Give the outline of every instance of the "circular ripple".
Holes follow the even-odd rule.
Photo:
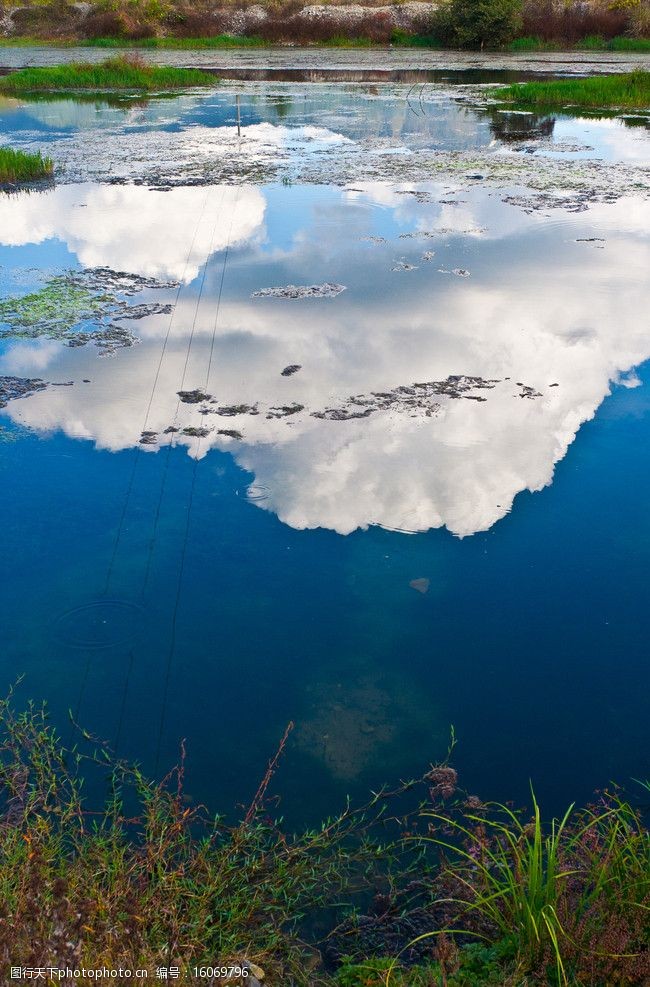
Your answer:
[[[269,498],[270,492],[269,488],[261,484],[253,483],[247,488],[246,495],[248,500],[254,502],[268,500]]]
[[[140,626],[143,610],[137,604],[120,600],[107,599],[88,603],[72,609],[62,614],[55,622],[56,637],[63,643],[74,648],[97,649],[104,649],[126,644],[132,641]]]

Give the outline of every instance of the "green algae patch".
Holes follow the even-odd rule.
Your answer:
[[[608,108],[617,109],[650,109],[650,72],[639,70],[630,73],[586,78],[521,83],[493,90],[493,94],[498,98],[525,107],[561,107],[565,106],[596,109]]]
[[[214,85],[216,77],[200,70],[150,65],[138,58],[116,57],[97,64],[76,62],[59,66],[36,68],[27,68],[11,73],[0,81],[0,91],[13,94],[26,94],[36,92],[65,91],[106,91],[152,92],[198,86]]]
[[[120,349],[131,346],[138,342],[138,338],[130,328],[121,323],[125,320],[138,320],[151,316],[170,315],[172,308],[171,302],[146,301],[134,304],[127,299],[144,290],[170,289],[176,287],[176,282],[160,282],[153,279],[111,271],[105,267],[82,271],[70,271],[52,278],[39,289],[28,294],[11,296],[0,301],[0,339],[32,339],[43,338],[60,340],[70,347],[78,347],[93,343],[98,349],[100,355],[109,355]]]
[[[51,177],[54,169],[53,161],[39,152],[35,153],[28,153],[10,148],[0,147],[0,185],[34,181]]]
[[[50,281],[41,289],[29,294],[0,301],[0,323],[7,323],[11,328],[5,332],[0,328],[0,336],[9,334],[14,337],[32,338],[46,331],[48,335],[64,336],[80,322],[102,316],[107,308],[115,300],[109,295],[97,295],[87,288],[73,284],[64,276],[57,276]]]

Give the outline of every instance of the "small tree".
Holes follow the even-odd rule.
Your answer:
[[[521,27],[522,21],[522,0],[452,0],[439,11],[447,42],[464,48],[500,47],[514,38]]]

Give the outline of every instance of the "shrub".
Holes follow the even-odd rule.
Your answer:
[[[544,41],[552,41],[573,44],[589,36],[597,36],[604,39],[610,39],[627,31],[630,25],[630,15],[624,8],[600,7],[578,3],[559,6],[552,0],[534,0],[525,4],[523,12],[523,30],[525,34],[537,37]]]
[[[217,16],[210,11],[200,10],[182,9],[169,14],[165,19],[165,27],[172,31],[173,35],[180,38],[196,39],[217,36],[227,33],[227,18]]]
[[[17,7],[12,13],[12,30],[14,34],[39,38],[46,38],[65,37],[74,35],[78,28],[80,16],[74,5],[66,3],[65,0],[57,0],[44,6],[30,5]]]
[[[382,11],[376,13],[369,13],[359,18],[351,18],[344,15],[336,16],[309,17],[297,15],[285,16],[272,16],[260,23],[257,31],[265,41],[273,43],[292,41],[298,43],[313,43],[340,42],[362,40],[377,44],[386,44],[390,42],[393,28],[390,14]]]
[[[522,22],[522,0],[449,0],[448,4],[440,8],[434,18],[433,33],[441,36],[447,43],[463,48],[499,47],[511,41],[520,30]]]
[[[83,21],[81,27],[81,34],[87,38],[110,37],[137,40],[153,36],[155,32],[154,26],[150,23],[138,20],[123,11],[105,10],[91,13]]]

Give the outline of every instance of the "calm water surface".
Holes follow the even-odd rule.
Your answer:
[[[0,197],[0,373],[27,392],[0,410],[2,688],[24,672],[23,695],[46,699],[63,726],[68,712],[150,771],[169,767],[187,737],[190,793],[220,810],[249,799],[288,721],[296,725],[277,785],[290,818],[310,818],[384,781],[415,773],[445,754],[451,723],[459,739],[456,762],[464,784],[487,798],[525,800],[530,780],[553,811],[607,782],[648,774],[647,675],[650,463],[649,204],[643,176],[617,192],[566,205],[531,199],[519,181],[490,183],[490,167],[508,161],[636,167],[649,159],[648,121],[516,115],[458,98],[452,88],[267,84],[137,103],[3,101],[0,107],[1,138],[15,146],[42,146],[66,166],[53,189]],[[419,154],[480,155],[476,164],[413,182],[408,162]],[[196,161],[212,162],[235,142],[242,179],[207,182]],[[361,164],[369,151],[396,160],[394,180],[368,180]],[[318,181],[294,180],[307,161]],[[318,289],[301,298],[291,287]]]

